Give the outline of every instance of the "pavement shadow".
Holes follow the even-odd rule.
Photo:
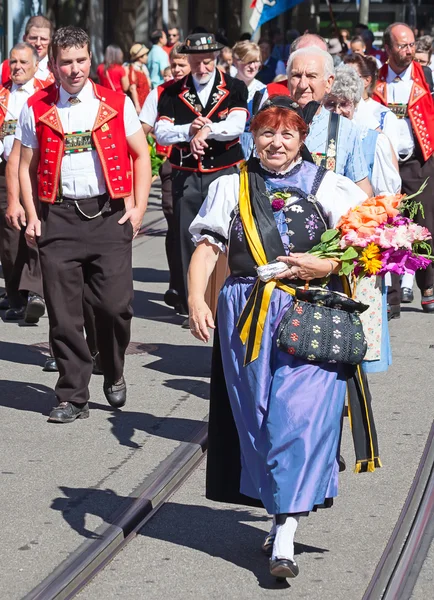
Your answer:
[[[30,365],[43,366],[47,357],[47,353],[42,349],[24,344],[14,342],[0,341],[0,360],[21,364]]]
[[[200,345],[176,345],[156,342],[156,348],[152,348],[149,352],[150,355],[158,357],[160,359],[145,365],[144,368],[171,375],[183,377],[210,377],[211,365],[212,348],[211,344],[199,346]],[[191,335],[187,331],[186,335]]]
[[[0,406],[28,412],[34,412],[44,416],[48,416],[54,406],[57,404],[53,388],[38,383],[7,380],[2,380],[0,383],[1,390],[0,399]],[[89,402],[90,409],[96,409],[109,412],[113,412],[114,409],[108,405],[101,404],[93,402]]]
[[[149,413],[121,411],[123,412],[115,412],[108,420],[111,424],[111,432],[117,439],[122,446],[133,448],[139,448],[143,445],[132,441],[136,432],[144,432],[150,435],[182,442],[191,439],[203,423],[197,420],[184,418],[166,417],[158,417]]]
[[[175,502],[171,502],[162,507],[157,517],[145,526],[140,532],[142,536],[163,540],[184,547],[188,547],[211,556],[222,559],[237,566],[253,573],[257,580],[260,587],[267,589],[278,589],[291,587],[288,583],[278,583],[269,575],[268,560],[261,551],[261,547],[264,537],[264,531],[249,523],[269,521],[265,514],[262,518],[253,514],[248,510],[242,509],[229,510],[197,505],[187,505]],[[322,554],[329,551],[327,549],[295,543],[295,554],[314,553]]]
[[[159,303],[163,301],[163,294],[139,290],[135,290],[134,293],[133,303],[134,317],[149,320],[155,320],[164,321],[170,323],[172,322],[176,325],[181,325],[185,318],[175,313],[174,309]]]
[[[182,378],[178,379],[173,379],[167,380],[163,383],[164,387],[165,387],[179,391],[187,392],[189,394],[208,400],[210,393],[210,386],[209,382],[198,380]]]
[[[134,267],[133,270],[133,280],[137,282],[152,283],[169,283],[169,272],[167,269],[165,270],[143,267]]]

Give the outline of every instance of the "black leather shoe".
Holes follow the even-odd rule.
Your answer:
[[[38,323],[39,319],[44,315],[45,311],[45,303],[44,299],[40,296],[36,294],[29,294],[28,299],[27,305],[25,311],[24,318],[25,322],[30,324],[34,324]]]
[[[409,303],[413,302],[414,298],[413,290],[405,287],[401,289],[401,303]]]
[[[188,310],[181,302],[174,307],[176,313],[182,316],[187,316],[188,314]]]
[[[389,305],[388,303],[387,308],[387,317],[389,322],[392,319],[396,319],[400,318],[400,305]]]
[[[432,289],[426,290],[422,293],[422,295],[421,303],[423,311],[427,313],[433,313],[434,311],[434,296],[432,293],[428,295],[425,295],[427,290],[428,291],[434,291]]]
[[[175,289],[171,288],[170,288],[165,292],[164,297],[164,301],[168,306],[172,307],[176,307],[176,305],[180,303],[180,298],[179,294]]]
[[[25,314],[25,307],[21,307],[23,308],[9,308],[5,313],[4,317],[5,321],[18,321],[23,319]]]
[[[96,352],[96,353],[92,355],[93,364],[93,368],[92,373],[96,375],[103,375],[103,372],[99,352]]]
[[[103,386],[103,390],[106,398],[108,402],[112,407],[116,408],[120,408],[125,405],[126,401],[126,392],[127,394],[126,383],[123,376],[118,382],[114,383],[110,383],[105,380]]]
[[[8,301],[7,295],[8,294],[4,293],[0,295],[0,310],[6,310],[10,308],[9,299]]]
[[[56,359],[55,358],[50,356],[46,361],[43,368],[43,371],[48,372],[58,372],[58,368],[57,366]]]
[[[270,559],[270,574],[276,577],[278,581],[282,581],[288,578],[292,578],[296,577],[299,573],[299,568],[297,564],[293,561],[289,559],[283,558],[277,558],[274,560]]]
[[[69,423],[74,421],[77,419],[84,419],[89,417],[89,407],[88,403],[81,405],[75,405],[69,402],[62,402],[50,412],[48,422],[65,423]]]

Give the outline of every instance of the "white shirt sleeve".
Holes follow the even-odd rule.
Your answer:
[[[218,141],[223,141],[236,138],[244,132],[247,118],[247,112],[242,109],[232,109],[225,120],[217,123],[213,123],[209,125],[210,130],[209,139],[214,139]]]
[[[361,188],[348,178],[342,175],[338,175],[332,171],[328,171],[325,175],[319,188],[317,194],[317,199],[325,211],[328,218],[330,228],[334,228],[339,220],[349,209],[354,207],[364,201],[367,197],[366,193],[361,190]]]
[[[389,139],[392,144],[394,150],[397,157],[399,156],[398,152],[399,144],[399,121],[395,114],[390,110],[388,110],[384,118],[383,127],[383,132]]]
[[[38,148],[39,145],[36,133],[35,121],[33,109],[29,107],[26,102],[22,110],[19,118],[16,132],[15,137],[21,141],[24,146],[32,148]]]
[[[208,194],[203,203],[197,215],[191,224],[189,230],[192,235],[192,240],[196,245],[205,239],[219,248],[221,252],[225,253],[228,239],[231,221],[231,215],[239,200],[239,191],[240,181],[238,173],[227,175],[223,175],[211,183],[208,190]],[[214,231],[216,237],[212,236]]]
[[[126,138],[133,135],[142,128],[142,126],[137,114],[136,110],[131,99],[127,96],[125,97],[124,112],[124,120],[125,132]]]
[[[190,128],[190,124],[180,125],[176,125],[166,118],[162,118],[155,123],[154,131],[157,141],[160,145],[167,146],[182,142],[189,142],[192,137],[189,132]]]
[[[377,140],[376,148],[371,180],[371,184],[373,189],[374,195],[385,193],[390,194],[399,193],[401,189],[401,178],[392,161],[392,149],[390,141],[386,135],[380,134]]]
[[[154,128],[158,115],[158,91],[155,87],[147,96],[143,106],[140,113],[139,118],[141,122]]]

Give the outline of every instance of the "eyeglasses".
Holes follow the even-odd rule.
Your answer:
[[[242,61],[242,64],[245,66],[255,66],[262,63],[261,62],[259,59],[257,60],[246,62]]]
[[[396,46],[400,51],[405,50],[408,48],[413,49],[415,46],[415,42],[411,42],[413,43],[400,44],[396,44]]]
[[[324,107],[328,110],[332,112],[338,109],[340,109],[344,111],[347,111],[353,108],[353,103],[347,100],[342,101],[328,100],[324,103]]]

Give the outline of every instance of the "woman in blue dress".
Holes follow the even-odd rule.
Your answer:
[[[246,340],[242,341],[237,325],[257,281],[255,253],[262,245],[268,262],[278,257],[288,267],[279,277],[298,285],[306,281],[317,282],[340,270],[337,262],[312,256],[306,252],[317,243],[325,229],[334,226],[342,215],[365,199],[365,193],[349,179],[313,165],[304,145],[307,127],[295,102],[287,97],[275,97],[267,102],[252,120],[251,127],[258,158],[251,157],[238,174],[223,176],[211,184],[208,196],[190,229],[197,246],[190,265],[189,278],[190,329],[195,337],[206,342],[215,326],[212,314],[204,299],[207,284],[220,252],[227,252],[230,274],[219,295],[212,367],[207,478],[207,497],[219,501],[262,506],[273,516],[273,526],[263,548],[271,552],[270,573],[277,577],[294,577],[299,573],[294,557],[294,536],[300,516],[318,508],[330,506],[337,493],[339,446],[346,382],[343,364],[311,364],[279,350],[276,341],[278,325],[292,302],[292,296],[282,289],[279,279],[274,279],[268,305],[252,318]]]

